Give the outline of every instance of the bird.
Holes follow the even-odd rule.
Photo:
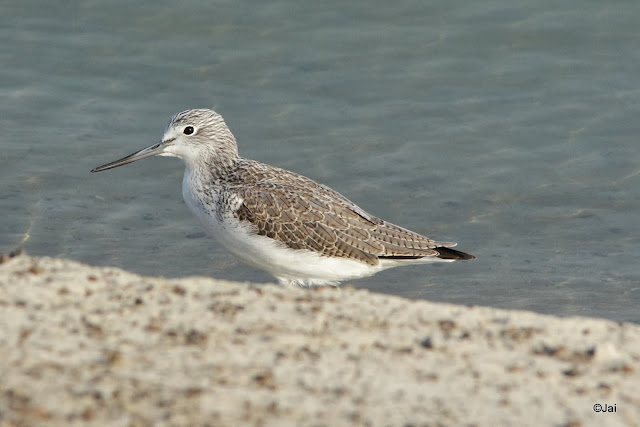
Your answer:
[[[303,175],[239,156],[235,137],[221,115],[210,109],[189,109],[176,114],[171,119],[160,142],[117,160],[92,169],[94,173],[114,168],[152,156],[166,156],[181,158],[186,166],[182,184],[183,200],[207,231],[230,252],[249,265],[269,273],[282,285],[292,287],[337,286],[343,281],[363,278],[389,268],[424,263],[475,259],[473,255],[452,248],[457,243],[436,241],[417,233],[383,220],[367,212],[338,192]]]

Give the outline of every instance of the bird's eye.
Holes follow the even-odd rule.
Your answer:
[[[183,132],[187,135],[190,135],[194,133],[194,127],[190,126],[186,126],[188,127],[185,127]]]

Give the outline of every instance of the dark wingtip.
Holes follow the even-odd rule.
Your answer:
[[[476,258],[475,256],[467,253],[446,247],[437,247],[432,250],[439,252],[438,253],[437,258],[448,260],[471,260]],[[401,255],[397,256],[377,256],[381,259],[404,260],[419,259],[424,258],[424,255],[406,255],[404,256]]]
[[[477,258],[470,254],[464,252],[449,248],[445,247],[437,247],[433,249],[439,253],[437,257],[442,259],[453,260],[469,260]]]

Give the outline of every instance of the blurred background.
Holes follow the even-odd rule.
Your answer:
[[[95,175],[88,170],[158,142],[171,115],[186,108],[209,107],[221,113],[236,136],[241,155],[298,172],[333,187],[376,216],[440,240],[459,242],[459,249],[477,255],[473,262],[394,269],[351,283],[355,287],[417,299],[528,310],[565,316],[580,315],[640,323],[639,215],[640,201],[640,34],[637,30],[640,3],[574,0],[526,2],[441,0],[375,3],[367,1],[109,1],[46,2],[29,0],[0,3],[0,92],[0,252],[23,248],[31,255],[69,258],[95,265],[118,266],[137,273],[173,277],[197,275],[261,282],[273,281],[271,276],[240,263],[206,234],[181,200],[183,165],[178,159],[154,158]]]

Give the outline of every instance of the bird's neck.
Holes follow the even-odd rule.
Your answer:
[[[235,169],[239,158],[237,155],[233,156],[220,156],[205,158],[194,159],[193,161],[185,161],[186,165],[186,172],[185,176],[189,176],[193,179],[206,183],[221,182],[225,181],[227,177],[231,175]]]

